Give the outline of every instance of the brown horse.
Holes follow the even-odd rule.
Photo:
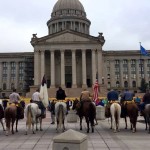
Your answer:
[[[90,130],[89,125],[90,122],[91,126],[92,132],[94,132],[94,120],[96,116],[96,108],[94,104],[90,101],[86,101],[82,102],[82,104],[77,100],[75,100],[73,104],[73,109],[72,107],[73,111],[75,108],[77,111],[77,113],[80,119],[80,130],[82,130],[82,120],[84,116],[87,124],[87,133],[89,133],[89,128]]]
[[[123,105],[125,105],[121,108],[123,108],[123,111],[125,111],[125,117],[124,115],[126,127],[124,128],[127,129],[127,116],[128,116],[130,120],[131,128],[132,132],[135,133],[136,131],[136,126],[138,114],[138,108],[135,102],[131,101],[125,101]]]
[[[2,119],[3,121],[4,115],[4,110],[2,104],[2,100],[0,100],[0,121],[2,125],[3,129],[4,132],[5,130],[4,125]]]
[[[18,121],[19,119],[23,119],[24,117],[24,110],[20,104],[12,104],[10,105],[6,108],[4,112],[4,116],[6,123],[6,135],[8,135],[10,131],[10,124],[11,126],[11,130],[12,134],[14,134],[14,130],[13,127],[16,120],[16,132],[18,132],[17,125],[18,125]]]

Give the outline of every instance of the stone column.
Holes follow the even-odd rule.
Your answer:
[[[54,50],[51,50],[51,88],[54,88],[55,86],[55,61],[54,54]]]
[[[147,68],[147,59],[144,59],[144,77],[146,82],[148,83],[150,81],[148,81]]]
[[[137,81],[136,86],[139,87],[140,86],[141,78],[139,78],[139,72],[140,74],[139,69],[139,60],[136,60],[136,83]]]
[[[84,49],[82,49],[82,88],[86,88],[87,86],[86,79],[87,81],[86,72],[86,50]]]
[[[11,84],[10,80],[11,72],[11,68],[10,63],[12,62],[8,62],[7,73],[7,89],[10,89],[10,82]]]
[[[61,50],[61,87],[64,88],[65,86],[65,65],[64,52],[66,50]]]
[[[42,79],[45,74],[45,51],[41,51],[41,57],[40,55],[41,59],[41,82],[42,80]]]
[[[124,85],[123,74],[123,60],[120,60],[120,69],[119,67],[120,71],[120,85],[123,89]]]
[[[103,48],[97,50],[97,64],[99,65],[97,65],[98,79],[99,84],[102,84],[102,79],[103,73],[102,69],[103,71],[103,66],[102,53],[102,49]]]
[[[130,64],[131,60],[128,60],[128,85],[130,89],[132,87],[131,74],[131,62]]]
[[[96,50],[94,48],[92,51],[92,82],[94,85],[96,78],[96,59],[95,54]]]
[[[34,54],[34,85],[39,85],[39,51],[35,51]]]
[[[72,50],[72,80],[73,84],[72,82],[72,88],[76,88],[77,87],[76,80],[76,50]]]
[[[19,75],[19,62],[15,62],[16,64],[16,73],[14,74],[16,74],[15,87],[17,89],[18,89],[19,77],[18,79]]]
[[[0,64],[0,84],[1,82],[0,87],[2,90],[2,79],[3,71],[2,66],[3,68],[2,63],[1,61]]]

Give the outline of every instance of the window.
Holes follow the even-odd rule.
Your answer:
[[[116,87],[119,87],[119,83],[120,84],[118,80],[116,83]]]
[[[133,80],[132,85],[133,88],[136,87],[136,81],[134,81]]]
[[[15,87],[14,83],[11,84],[11,89],[13,90]]]
[[[6,90],[7,88],[6,83],[3,83],[3,90]]]
[[[128,82],[126,80],[124,83],[124,87],[127,88],[128,86]]]

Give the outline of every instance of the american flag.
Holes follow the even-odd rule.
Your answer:
[[[96,103],[98,100],[98,98],[99,86],[97,78],[96,81],[93,87],[93,95],[94,93],[93,97],[93,101]]]

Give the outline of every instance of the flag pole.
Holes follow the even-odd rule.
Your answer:
[[[140,63],[141,75],[141,81],[143,77],[142,72],[142,58],[141,49],[140,52]],[[139,42],[140,46],[140,50],[141,48],[141,42]]]

